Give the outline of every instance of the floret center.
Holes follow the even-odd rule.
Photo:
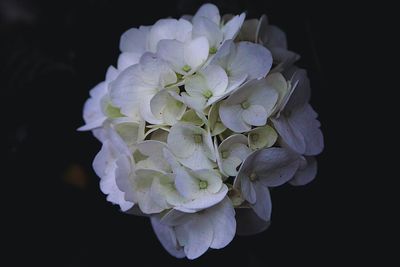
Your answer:
[[[203,180],[200,180],[199,184],[199,188],[202,189],[206,189],[208,186],[208,182]]]
[[[250,107],[250,103],[246,100],[247,101],[243,101],[241,104],[241,107],[244,109],[246,109]]]
[[[202,135],[200,134],[196,134],[192,137],[194,137],[194,141],[197,145],[198,144],[202,143]]]
[[[183,71],[185,72],[189,72],[191,69],[192,68],[188,65],[184,65],[182,68]]]

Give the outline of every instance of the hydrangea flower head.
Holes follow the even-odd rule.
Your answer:
[[[230,243],[236,234],[254,234],[264,230],[269,226],[272,213],[272,204],[269,188],[281,186],[287,183],[295,186],[308,184],[317,174],[316,156],[323,151],[323,138],[317,114],[310,105],[310,85],[306,71],[294,65],[299,56],[287,48],[286,35],[277,27],[269,24],[265,15],[258,19],[245,20],[245,14],[221,16],[217,6],[205,3],[194,15],[175,19],[161,19],[153,25],[129,29],[120,38],[120,53],[116,67],[110,66],[104,80],[92,89],[84,107],[83,116],[85,123],[79,130],[92,132],[103,144],[92,166],[100,179],[100,188],[110,202],[119,206],[123,212],[149,217],[154,230],[163,247],[174,257],[195,259],[210,249],[221,249]]]

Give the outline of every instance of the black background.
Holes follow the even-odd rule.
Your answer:
[[[257,18],[266,12],[271,23],[279,26],[287,33],[289,48],[303,56],[298,64],[308,70],[313,90],[311,103],[320,115],[325,141],[325,150],[318,158],[319,172],[316,180],[304,187],[285,186],[272,190],[273,214],[271,227],[263,233],[253,237],[237,237],[223,250],[211,250],[195,261],[178,260],[170,256],[157,240],[147,219],[123,214],[108,202],[100,191],[97,178],[90,166],[101,145],[90,133],[77,132],[76,128],[82,125],[82,107],[90,89],[104,78],[106,68],[117,61],[120,34],[131,27],[152,24],[158,19],[171,16],[176,18],[183,14],[193,14],[203,1],[192,0],[162,1],[116,1],[107,0],[45,1],[0,0],[0,79],[2,106],[2,132],[6,134],[6,160],[2,188],[6,215],[2,219],[5,224],[3,239],[7,247],[5,256],[10,256],[14,267],[23,261],[44,266],[141,266],[146,263],[150,266],[218,266],[276,266],[299,265],[324,266],[332,264],[340,265],[375,259],[377,254],[371,251],[370,242],[374,235],[366,223],[376,217],[374,204],[361,196],[370,194],[363,184],[361,169],[363,164],[353,162],[362,141],[354,127],[369,128],[363,123],[372,118],[363,116],[364,110],[358,107],[359,81],[365,74],[357,65],[362,57],[357,51],[364,31],[372,29],[370,20],[360,15],[360,8],[353,9],[344,3],[320,1],[209,1],[218,4],[222,14],[247,11],[247,18]],[[371,215],[364,220],[359,219],[365,211]],[[363,87],[364,95],[370,94],[368,87]],[[352,119],[359,117],[356,124]]]

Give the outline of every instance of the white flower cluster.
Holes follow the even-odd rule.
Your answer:
[[[153,228],[160,241],[167,251],[177,257],[197,258],[210,248],[219,249],[230,243],[235,234],[253,234],[264,230],[269,224],[271,213],[270,187],[276,187],[288,182],[293,185],[304,185],[316,176],[316,163],[314,156],[323,150],[323,139],[316,113],[309,104],[310,92],[309,82],[305,71],[292,65],[300,56],[288,50],[285,35],[280,29],[269,24],[265,15],[258,19],[245,20],[245,14],[220,16],[218,8],[211,4],[205,4],[192,16],[185,16],[179,19],[161,19],[153,25],[130,29],[121,36],[118,68],[109,67],[105,80],[92,89],[84,108],[84,119],[86,123],[80,130],[91,130],[103,145],[92,166],[101,179],[100,186],[109,201],[119,205],[124,212],[150,217]]]

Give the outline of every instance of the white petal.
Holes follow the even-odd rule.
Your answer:
[[[177,258],[184,258],[185,254],[182,247],[178,244],[174,229],[172,227],[162,224],[159,219],[157,215],[150,217],[152,226],[155,233],[157,237],[165,249],[173,256]]]
[[[196,198],[191,201],[185,203],[180,206],[175,207],[175,209],[185,212],[191,213],[192,212],[196,212],[200,210],[206,209],[213,206],[218,203],[222,201],[226,195],[228,191],[227,185],[223,184],[221,190],[218,192],[214,194],[206,193],[208,192],[203,191],[199,194],[197,198]]]
[[[204,152],[210,160],[214,161],[216,160],[215,153],[215,152],[211,135],[209,132],[204,130],[202,136],[203,141],[202,146],[202,148]]]
[[[116,158],[113,154],[111,149],[109,141],[105,141],[102,146],[101,150],[99,151],[95,157],[92,165],[95,172],[97,176],[101,177],[105,176],[108,169],[112,168],[113,162],[114,164],[113,159],[116,160]]]
[[[85,102],[83,111],[83,115],[86,125],[82,126],[77,130],[83,131],[90,130],[96,128],[101,127],[102,123],[106,120],[106,117],[102,111],[101,103],[102,99],[107,93],[107,84],[104,82],[102,82],[97,85],[90,91],[91,97]]]
[[[209,47],[208,40],[204,37],[199,37],[189,42],[186,42],[184,46],[184,60],[187,65],[191,67],[191,71],[193,72],[199,67],[207,60],[209,52]]]
[[[202,110],[205,108],[206,104],[206,99],[203,97],[199,97],[191,96],[184,92],[181,94],[182,96],[183,101],[185,104],[186,105],[194,110],[202,113]],[[203,125],[204,123],[202,119]]]
[[[289,123],[294,129],[298,129],[301,133],[304,139],[305,143],[305,148],[304,155],[316,155],[322,152],[324,146],[323,137],[322,133],[320,129],[320,123],[315,119],[316,114],[310,105],[306,105],[303,109],[293,111],[289,119]]]
[[[132,28],[123,33],[120,40],[120,50],[123,52],[132,52],[136,53],[140,55],[144,53],[146,51],[147,39],[148,30],[144,27],[142,27],[138,29],[136,28]]]
[[[140,60],[142,71],[141,77],[144,83],[149,86],[150,85],[153,89],[158,88],[156,89],[161,89],[169,85],[177,83],[177,78],[175,72],[169,67],[168,63],[160,58],[156,54],[150,53],[145,53]]]
[[[299,169],[292,180],[290,180],[290,184],[296,186],[306,185],[307,184],[311,182],[315,177],[317,173],[317,162],[315,158],[316,157],[306,157],[306,163],[304,167]]]
[[[222,101],[219,112],[222,121],[226,127],[235,132],[240,132],[249,131],[251,128],[243,119],[256,123],[257,126],[266,119],[272,112],[278,97],[278,93],[272,88],[267,85],[265,79],[253,80],[245,84],[229,96],[226,100]],[[247,111],[243,118],[242,113],[246,110],[241,106],[246,100],[250,106],[255,105],[260,105],[264,107],[266,113],[262,114],[258,112],[251,113]],[[255,117],[253,116],[258,114],[267,116],[259,116]]]
[[[191,39],[192,37],[192,28],[193,28],[191,23],[184,19],[180,19],[177,21],[177,25],[175,29],[173,29],[174,33],[175,33],[175,37],[178,41],[185,42]]]
[[[226,70],[228,68],[228,64],[229,64],[232,56],[233,58],[235,54],[236,56],[236,46],[233,40],[226,40],[222,45],[212,59],[210,63],[211,64],[215,64],[219,65]]]
[[[130,209],[133,205],[133,203],[125,200],[125,194],[118,188],[116,180],[116,164],[117,158],[116,158],[114,149],[110,143],[106,141],[100,151],[95,158],[93,163],[93,167],[97,175],[101,178],[100,183],[100,188],[103,193],[107,195],[107,200],[111,202],[120,206],[123,211]]]
[[[214,138],[214,149],[216,153],[216,159],[217,165],[221,174],[222,174],[224,180],[229,176],[223,170],[222,162],[222,158],[220,152],[218,150],[218,145],[217,138]]]
[[[224,197],[226,198],[218,204],[219,205],[214,206],[207,210],[206,214],[203,216],[207,216],[212,223],[213,229],[213,233],[214,233],[212,242],[210,246],[211,248],[218,249],[222,248],[229,244],[233,239],[236,232],[236,228],[235,211],[233,207],[231,202],[228,197]]]
[[[159,178],[157,177],[164,174],[157,171],[144,169],[140,169],[135,171],[135,175],[133,181],[133,188],[135,192],[136,200],[142,212],[147,214],[158,213],[164,210],[166,208],[161,206],[156,202],[154,200],[152,196],[151,189],[153,182],[153,180]]]
[[[152,113],[158,118],[161,118],[163,122],[169,125],[175,124],[183,115],[187,107],[181,102],[177,100],[170,95],[167,90],[162,90],[156,94],[151,100],[150,104]]]
[[[193,109],[188,109],[184,114],[181,119],[182,122],[185,122],[190,123],[195,125],[200,126],[204,125],[204,123],[202,119],[198,117],[196,113]]]
[[[135,200],[132,184],[131,180],[132,168],[132,163],[128,157],[120,156],[122,157],[119,157],[116,163],[116,169],[115,173],[116,179],[116,183],[119,189],[123,192],[124,192],[124,196],[125,200],[126,200],[133,203]]]
[[[240,105],[241,104],[233,105],[227,105],[226,101],[222,101],[220,107],[219,111],[219,115],[223,124],[228,128],[233,131],[239,133],[249,131],[251,128],[248,124],[244,123],[242,119],[242,109]]]
[[[186,167],[194,170],[205,169],[212,169],[216,166],[215,162],[211,161],[208,156],[208,153],[206,152],[202,149],[197,146],[197,147],[192,154],[188,157],[183,158],[179,157],[177,158],[180,163]],[[182,147],[182,150],[187,149],[184,147]],[[182,140],[181,142],[181,146],[182,146]]]
[[[240,158],[236,157],[231,157],[222,161],[221,167],[224,173],[228,176],[236,176],[238,172],[237,169],[237,168],[242,162],[242,160]]]
[[[113,120],[114,129],[126,144],[129,148],[136,144],[139,140],[140,132],[139,134],[140,128],[140,127],[139,123],[130,121],[129,119],[125,118],[119,118]]]
[[[117,69],[115,67],[111,66],[109,66],[106,73],[106,80],[107,82],[111,82],[111,81],[115,80],[119,73]]]
[[[162,142],[154,140],[146,140],[141,142],[136,145],[137,149],[144,155],[149,157],[151,156],[160,155],[161,152],[162,154],[163,149],[166,148],[166,144]]]
[[[224,172],[225,173],[230,176],[236,176],[238,172],[236,169],[238,167],[251,151],[247,146],[247,139],[244,135],[238,134],[234,134],[224,140],[219,146],[218,150],[222,155],[227,152],[227,158],[221,158],[222,163],[221,166]]]
[[[157,179],[153,179],[153,182],[151,186],[150,192],[152,200],[158,204],[161,208],[167,209],[172,208],[174,205],[182,203],[184,199],[176,190],[174,186],[174,178],[172,174],[166,174],[164,175],[160,175]]]
[[[243,141],[233,144],[232,145],[230,149],[230,155],[238,158],[244,161],[247,157],[252,151],[247,147],[247,142],[245,143],[241,143],[248,140],[244,139],[243,140]],[[226,138],[225,140],[227,140]]]
[[[195,111],[197,116],[203,121],[203,126],[204,124],[208,126],[209,124],[209,123],[205,114],[206,114],[207,110],[207,107],[206,109],[202,111],[196,110]]]
[[[294,90],[291,95],[285,107],[286,110],[292,110],[304,107],[310,100],[311,93],[310,82],[307,76],[307,72],[303,69],[293,68],[288,71],[293,72],[294,72],[290,80],[292,84],[295,84]]]
[[[220,102],[215,103],[217,104],[212,105],[209,111],[208,117],[209,125],[212,136],[218,135],[219,134],[226,130],[226,128],[221,121],[219,117],[219,108]]]
[[[166,89],[160,91],[153,97],[152,98],[150,102],[151,111],[154,116],[159,119],[162,119],[163,115],[163,112],[165,107],[168,103],[168,99],[169,97],[173,98],[168,93]]]
[[[300,154],[304,154],[306,148],[306,144],[303,136],[298,129],[292,128],[292,127],[289,123],[287,118],[285,116],[281,116],[277,119],[272,119],[274,126],[285,145],[288,146],[295,151]]]
[[[256,182],[255,184],[254,182],[254,188],[256,192],[256,202],[252,205],[251,205],[256,214],[263,220],[266,221],[270,221],[271,216],[272,206],[270,195],[268,188]]]
[[[248,74],[236,73],[238,74],[232,73],[230,73],[228,86],[227,91],[230,92],[234,91],[236,89],[242,85],[248,78]]]
[[[207,39],[209,43],[209,47],[212,48],[218,49],[223,39],[223,34],[219,27],[219,25],[217,24],[205,17],[199,17],[194,21],[193,25],[193,29],[192,34],[194,39],[201,36],[205,36]]]
[[[130,52],[124,52],[119,55],[118,60],[117,67],[118,65],[118,70],[121,71],[125,70],[128,67],[136,64],[139,63],[140,59],[140,57],[143,55],[141,54]]]
[[[183,196],[188,199],[192,199],[198,192],[200,190],[199,187],[199,180],[191,175],[183,168],[179,168],[179,169],[174,170],[176,176],[175,179],[175,186],[179,193]]]
[[[140,120],[138,101],[138,96],[137,91],[142,90],[143,86],[141,80],[142,74],[141,67],[138,63],[126,69],[119,75],[117,79],[110,84],[111,88],[110,93],[110,97],[112,104],[116,107],[121,108],[121,112],[125,115],[135,119]]]
[[[228,77],[225,71],[220,66],[216,65],[209,65],[202,71],[202,75],[205,77],[206,83],[208,87],[212,92],[214,96],[222,96],[224,93],[228,85]]]
[[[194,21],[198,18],[203,17],[207,18],[212,21],[219,26],[221,18],[218,8],[218,7],[213,4],[207,3],[208,4],[203,4],[198,10],[195,15],[194,14],[193,21]]]
[[[278,114],[277,117],[279,117],[280,112],[283,108],[285,104],[285,102],[289,96],[290,92],[289,91],[290,89],[289,84],[281,73],[275,72],[277,73],[271,73],[267,75],[266,79],[268,86],[269,86],[275,89],[278,93],[278,98],[276,106],[273,112]]]
[[[243,13],[239,16],[236,16],[234,17],[230,20],[223,26],[222,30],[224,34],[224,39],[227,40],[231,39],[235,39],[238,34],[241,27],[245,19],[245,13]]]
[[[173,209],[172,209],[162,214],[162,216],[160,222],[166,225],[170,226],[174,226],[190,223],[191,219],[194,219],[192,218],[196,216],[199,214],[190,214],[184,213],[180,211]]]
[[[249,147],[254,150],[257,150],[263,148],[267,148],[273,146],[277,140],[278,136],[276,132],[273,128],[268,125],[266,125],[266,126],[253,129],[248,134],[248,139]]]
[[[181,244],[184,246],[184,251],[188,259],[193,259],[197,258],[206,252],[210,246],[213,238],[213,229],[211,221],[209,221],[207,217],[202,216],[198,216],[197,218],[192,220],[188,223],[181,225],[175,227],[176,234],[179,242]]]
[[[254,79],[258,79],[266,76],[270,69],[272,65],[272,56],[269,50],[264,47],[260,45],[247,42],[241,42],[237,44],[236,54],[229,66],[230,73],[234,76],[241,76],[247,74],[249,80]]]
[[[210,90],[205,76],[202,71],[200,71],[195,75],[193,75],[186,78],[185,83],[185,90],[190,96],[203,99],[205,95],[203,95],[206,90]]]
[[[147,122],[151,124],[157,125],[158,124],[162,124],[163,122],[162,118],[158,117],[156,117],[153,113],[151,109],[151,99],[155,96],[150,94],[141,97],[140,106],[140,113],[142,118]]]
[[[79,131],[84,131],[93,130],[102,126],[103,122],[107,119],[107,117],[103,115],[103,114],[96,110],[94,109],[97,109],[98,102],[97,104],[93,99],[88,99],[85,103],[84,107],[84,111],[86,119],[86,124],[82,126],[77,129]]]
[[[250,125],[258,126],[262,126],[266,124],[268,114],[264,107],[259,105],[251,105],[250,107],[242,111],[242,117],[244,121],[244,122]]]
[[[298,155],[294,153],[287,149],[281,148],[270,148],[259,151],[253,161],[253,173],[255,173],[260,183],[264,185],[269,187],[278,186],[288,181],[293,177],[299,166],[299,159]]]
[[[196,149],[196,145],[194,141],[194,135],[203,133],[202,128],[190,124],[178,123],[171,127],[170,132],[168,136],[168,146],[172,153],[181,158],[188,157],[192,155]]]
[[[256,192],[253,184],[245,174],[239,175],[241,174],[239,171],[238,179],[240,182],[241,191],[243,196],[250,204],[254,204],[256,200]]]
[[[172,69],[176,72],[181,74],[185,74],[185,72],[181,69],[185,66],[184,49],[184,43],[180,42],[176,40],[161,40],[158,45],[157,48],[157,53],[161,58],[169,63]]]
[[[110,151],[112,157],[116,160],[119,155],[131,156],[130,155],[130,151],[127,145],[120,136],[115,130],[111,124],[110,121],[106,121],[103,126],[104,134],[104,138],[105,140],[106,138],[109,143]]]
[[[201,170],[196,170],[191,172],[191,175],[197,178],[198,180],[207,182],[207,191],[211,193],[216,193],[221,190],[222,185],[222,181],[221,177],[218,172],[208,169],[199,169]]]
[[[145,140],[145,141],[138,143],[136,146],[138,150],[141,154],[145,156],[145,159],[141,160],[137,160],[136,169],[150,169],[157,170],[161,172],[170,172],[171,170],[169,163],[163,156],[163,151],[166,147],[165,143],[154,140]]]
[[[257,81],[248,83],[248,87],[252,88],[250,89],[251,93],[248,98],[248,100],[251,104],[252,105],[258,105],[263,106],[266,112],[268,117],[270,116],[277,102],[278,98],[278,92],[273,88],[269,86],[268,85],[265,79],[264,79]]]
[[[182,19],[178,20],[174,19],[161,19],[154,24],[151,29],[149,33],[149,50],[154,53],[157,49],[157,46],[161,40],[176,40],[181,42],[185,42],[187,40],[191,37],[192,26],[191,23],[186,20]]]

